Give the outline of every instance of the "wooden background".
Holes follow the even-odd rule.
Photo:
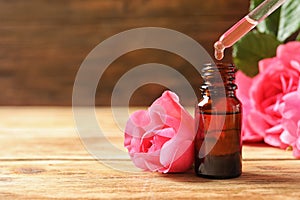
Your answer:
[[[183,33],[198,41],[212,55],[212,46],[216,39],[228,28],[247,13],[249,0],[172,0],[168,1],[162,0],[49,0],[0,0],[0,80],[1,88],[0,105],[71,105],[73,82],[80,65],[89,52],[102,41],[117,33],[133,28],[151,26],[169,28]],[[127,71],[135,66],[150,62],[162,63],[173,67],[185,75],[196,89],[200,81],[192,66],[176,56],[157,50],[139,50],[122,56],[113,63],[105,73],[96,95],[96,105],[109,105],[112,90],[117,80]],[[159,95],[164,88],[157,85],[146,85],[136,91],[130,101],[131,105],[148,105]],[[225,62],[231,62],[229,51]]]

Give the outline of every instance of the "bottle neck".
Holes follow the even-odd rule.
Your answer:
[[[208,64],[204,65],[204,68],[202,69],[204,82],[201,87],[202,95],[208,96],[212,95],[216,96],[220,95],[224,95],[224,91],[227,97],[235,97],[235,91],[237,87],[235,83],[235,76],[236,68],[231,64],[217,63],[219,64]]]

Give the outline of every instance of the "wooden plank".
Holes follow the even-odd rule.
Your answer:
[[[300,176],[299,172],[300,160],[293,159],[290,152],[285,151],[260,144],[243,146],[243,175],[237,179],[217,180],[204,179],[195,176],[192,170],[185,173],[171,174],[165,174],[142,172],[134,166],[128,157],[120,157],[117,152],[112,151],[103,144],[108,140],[118,148],[122,148],[123,139],[122,132],[116,129],[110,108],[97,108],[96,112],[100,122],[108,133],[107,137],[97,138],[89,138],[92,145],[98,145],[107,156],[105,159],[95,160],[84,148],[75,130],[75,125],[72,118],[72,111],[70,107],[0,107],[0,116],[3,116],[0,122],[0,145],[2,149],[0,153],[0,199],[49,199],[53,198],[64,199],[133,199],[162,199],[166,198],[175,199],[239,199],[243,198],[254,199],[297,199],[300,194]],[[121,115],[117,118],[124,123],[127,118],[127,109],[119,108],[118,113]],[[130,108],[129,113],[138,108]]]
[[[131,173],[118,171],[109,168],[96,161],[30,161],[0,162],[1,175],[0,182],[0,198],[38,199],[50,198],[69,199],[85,199],[90,198],[117,199],[121,198],[124,199],[135,198],[148,199],[152,198],[187,199],[199,198],[200,199],[239,199],[243,198],[252,199],[297,199],[300,195],[300,175],[299,173],[300,161],[245,161],[243,174],[240,178],[224,180],[212,180],[196,177],[192,171],[182,174],[165,174],[142,172]],[[127,161],[110,161],[117,162],[121,165],[127,165]]]
[[[1,147],[6,150],[0,152],[0,159],[8,160],[21,159],[21,160],[28,159],[60,159],[64,160],[73,159],[94,159],[93,155],[89,153],[75,133],[73,137],[60,137],[54,138],[54,136],[46,137],[31,136],[33,137],[23,136],[5,138],[1,135]],[[291,151],[287,151],[269,146],[264,144],[258,145],[243,145],[243,161],[254,160],[294,160],[294,158]],[[86,144],[91,147],[96,145],[101,151],[108,152],[111,148],[110,144],[115,147],[115,151],[106,154],[106,157],[111,158],[116,158],[129,159],[128,155],[119,154],[118,149],[124,152],[128,152],[123,146],[124,141],[123,137],[114,138],[110,137],[105,138],[90,138]],[[64,134],[64,132],[60,132],[59,134]]]
[[[68,135],[68,133],[59,131],[55,132],[53,131],[46,132],[51,136],[46,136],[39,132],[29,132],[25,131],[16,135],[9,136],[9,132],[5,132],[0,135],[1,142],[0,143],[1,147],[6,150],[0,152],[0,159],[8,160],[21,159],[21,160],[28,159],[70,159],[93,159],[94,157],[88,153],[77,134],[74,133],[68,137],[58,136],[61,135]],[[258,145],[243,145],[243,157],[244,161],[251,160],[277,160],[275,159],[284,160],[293,160],[294,158],[291,151],[287,151],[269,146],[264,144]],[[119,149],[124,152],[128,152],[123,146],[124,140],[121,133],[119,137],[93,138],[87,139],[85,145],[96,146],[102,151],[107,152],[111,150],[110,144],[115,147],[115,151],[107,153],[106,157],[111,158],[116,158],[128,159],[129,156],[117,153]],[[6,133],[6,137],[2,135]]]
[[[73,119],[72,111],[70,107],[0,107],[0,116],[5,116],[0,122],[0,146],[6,151],[0,151],[0,158],[5,159],[92,159],[92,156],[87,152],[77,131]],[[112,157],[118,157],[118,150],[127,151],[123,146],[123,133],[116,124],[115,119],[119,124],[123,130],[128,117],[128,113],[127,108],[119,108],[117,118],[114,119],[110,108],[105,107],[103,108],[95,108],[104,137],[94,138],[90,138],[88,144],[98,146],[106,151],[110,148],[104,143],[113,144],[116,148],[116,152],[111,152],[107,155]],[[264,144],[248,145],[243,146],[243,154],[244,160],[279,159],[294,159],[291,151],[287,151],[280,149],[271,147]],[[131,113],[135,110],[143,108],[132,108],[128,111]],[[192,113],[192,108],[188,110]],[[129,157],[121,157],[125,159]]]
[[[3,79],[3,90],[0,104],[19,105],[70,105],[73,86],[77,70],[82,62],[91,50],[102,41],[117,33],[131,28],[147,26],[154,26],[170,28],[185,33],[198,41],[211,53],[213,52],[212,47],[214,41],[222,32],[216,33],[215,26],[224,31],[231,24],[216,23],[212,26],[209,21],[205,24],[191,23],[184,25],[185,21],[191,22],[190,18],[182,20],[178,19],[168,20],[158,19],[158,21],[148,20],[122,20],[114,25],[112,21],[105,25],[82,25],[81,29],[89,31],[77,32],[78,27],[66,27],[65,29],[48,27],[44,28],[37,27],[31,28],[14,28],[7,31],[13,41],[7,42],[8,39],[4,38],[5,44],[0,44],[1,48],[0,52],[3,57],[0,60],[2,67],[0,71],[1,77],[1,82]],[[153,51],[149,53],[141,51],[132,55],[126,55],[123,59],[112,64],[102,80],[104,90],[99,91],[96,99],[97,105],[109,105],[113,86],[124,72],[140,64],[150,62],[156,62],[168,65],[176,69],[181,68],[181,73],[185,75],[195,88],[199,86],[199,75],[197,79],[193,78],[196,74],[188,63],[182,61],[178,62],[179,58],[174,55]],[[133,105],[148,105],[160,91],[143,89],[149,98],[141,99],[133,99]],[[139,94],[142,98],[145,95]],[[35,77],[34,81],[31,77]],[[112,70],[114,73],[112,77]]]
[[[63,24],[72,22],[81,23],[80,19],[83,21],[90,20],[94,20],[99,18],[104,19],[131,17],[154,17],[163,16],[178,17],[204,15],[216,16],[220,15],[233,16],[239,15],[247,10],[249,2],[245,0],[240,1],[234,0],[212,0],[208,2],[192,0],[187,3],[185,0],[173,0],[172,2],[153,0],[144,1],[142,0],[117,0],[113,1],[101,0],[88,0],[83,2],[79,0],[57,0],[50,3],[46,0],[33,0],[30,2],[26,2],[19,0],[13,0],[11,1],[1,1],[1,18],[4,23],[12,21],[18,22],[19,21],[31,24],[52,24],[55,22],[59,24]],[[17,26],[22,24],[16,23]]]
[[[153,26],[173,29],[188,35],[197,41],[212,54],[212,46],[215,40],[228,28],[247,12],[249,2],[245,0],[215,0],[205,1],[191,0],[187,2],[183,0],[162,1],[156,0],[116,0],[112,1],[102,0],[59,0],[53,1],[41,0],[24,1],[20,0],[0,1],[0,21],[1,25],[0,34],[0,79],[2,87],[0,105],[70,105],[73,85],[76,73],[80,65],[89,52],[102,41],[119,32],[138,27]],[[97,94],[97,105],[109,105],[112,88],[123,72],[142,62],[150,62],[149,58],[154,56],[134,54],[111,66],[115,72],[109,71],[104,82],[104,90]],[[162,91],[154,89],[142,88],[139,97],[132,100],[132,105],[143,105],[148,104]],[[184,62],[177,63],[178,59],[161,53],[155,55],[159,61],[175,68],[182,67],[182,74],[193,74],[193,71],[188,68]],[[198,86],[199,81],[191,76],[186,76],[190,78],[192,84]],[[148,91],[148,98],[141,98]],[[231,55],[229,50],[226,55]],[[226,61],[231,61],[230,56]]]
[[[6,150],[0,152],[0,157],[7,159],[25,159],[29,158],[40,159],[44,159],[53,158],[58,159],[81,158],[91,158],[84,146],[80,137],[76,131],[72,131],[56,129],[49,130],[45,129],[36,130],[34,129],[30,129],[22,131],[18,130],[0,129],[2,134],[0,134],[1,144],[2,148]],[[269,146],[265,144],[245,144],[243,147],[243,156],[244,160],[263,159],[294,159],[291,151],[287,151]],[[115,146],[117,151],[119,149],[126,152],[126,150],[123,146],[124,141],[122,132],[119,129],[117,132],[113,131],[105,132],[105,137],[99,138],[89,138],[87,145],[95,145],[104,150],[110,148],[104,143],[110,143]],[[112,151],[111,153],[112,157],[114,155]],[[116,136],[111,136],[113,134]]]

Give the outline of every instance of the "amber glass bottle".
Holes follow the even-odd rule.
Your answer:
[[[242,148],[241,137],[241,117],[242,107],[240,102],[235,95],[235,91],[237,87],[234,82],[235,78],[235,67],[231,64],[226,64],[220,63],[218,64],[206,64],[203,69],[203,76],[204,82],[200,89],[201,93],[198,105],[196,106],[195,113],[196,128],[197,134],[195,140],[195,173],[199,176],[209,178],[215,178],[219,179],[226,178],[232,178],[240,176],[242,172],[242,157],[241,152]]]

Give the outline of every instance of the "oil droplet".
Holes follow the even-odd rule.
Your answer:
[[[224,51],[220,50],[222,51],[215,49],[215,58],[218,60],[222,60],[224,56]]]
[[[217,60],[222,60],[224,56],[224,52],[225,48],[222,42],[221,41],[217,41],[214,45],[214,50],[215,48],[214,55]]]

